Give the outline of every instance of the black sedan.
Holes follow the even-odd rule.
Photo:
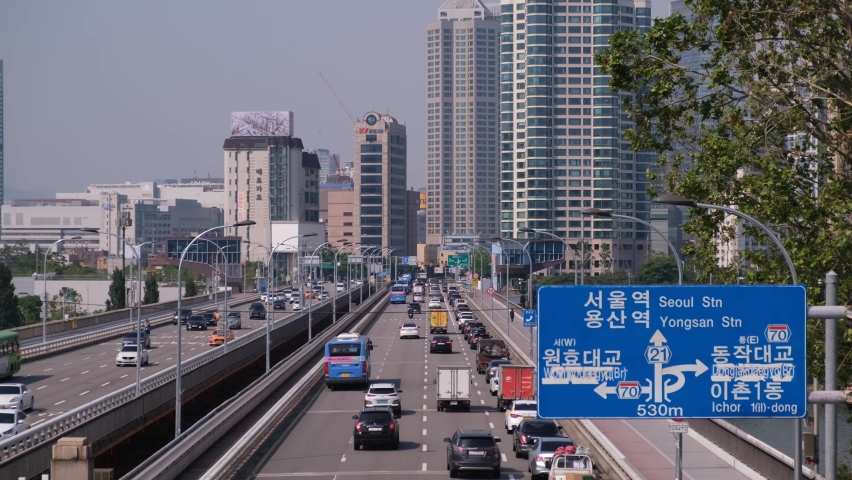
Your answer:
[[[432,338],[430,345],[430,353],[443,352],[452,353],[452,341],[449,336],[439,335]]]
[[[217,326],[217,320],[215,314],[212,312],[206,312],[202,314],[208,326]]]
[[[186,325],[186,331],[193,330],[207,330],[207,322],[203,315],[191,315]]]
[[[277,299],[272,302],[273,304],[273,309],[287,310],[286,309],[286,300],[282,299]]]

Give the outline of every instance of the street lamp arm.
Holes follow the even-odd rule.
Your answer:
[[[745,219],[755,224],[770,238],[779,249],[784,257],[789,269],[791,273],[791,278],[794,285],[798,285],[798,279],[795,267],[789,254],[778,237],[766,226],[751,216],[741,211],[729,207],[709,204],[696,203],[697,208],[698,207],[709,209],[717,209]]]

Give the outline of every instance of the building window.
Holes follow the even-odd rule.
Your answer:
[[[351,216],[353,216],[353,212],[343,212],[343,216],[353,217]]]
[[[380,144],[362,144],[361,147],[361,153],[381,153],[382,151],[382,145]]]

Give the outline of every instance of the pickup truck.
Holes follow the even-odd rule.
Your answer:
[[[510,353],[508,348],[503,340],[493,339],[483,339],[479,341],[479,348],[477,356],[477,373],[484,374],[491,361],[497,359],[510,359]]]
[[[464,411],[470,411],[471,389],[472,378],[470,367],[464,366],[439,365],[437,368],[437,377],[436,381],[437,389],[436,395],[437,399],[437,410],[440,411],[450,408],[457,408]]]
[[[575,454],[557,454],[545,463],[550,470],[547,480],[600,480],[600,474],[596,472],[594,463],[588,455],[588,449],[580,447]]]
[[[430,333],[432,334],[439,333],[446,334],[448,326],[447,311],[431,311],[430,316]]]
[[[535,367],[532,365],[522,365],[504,364],[499,367],[497,391],[497,405],[498,411],[505,411],[508,406],[515,400],[534,400]]]

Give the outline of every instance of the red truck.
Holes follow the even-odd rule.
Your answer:
[[[535,368],[533,365],[523,365],[505,364],[500,366],[497,380],[499,383],[497,405],[498,411],[505,411],[512,401],[517,400],[534,400]]]

